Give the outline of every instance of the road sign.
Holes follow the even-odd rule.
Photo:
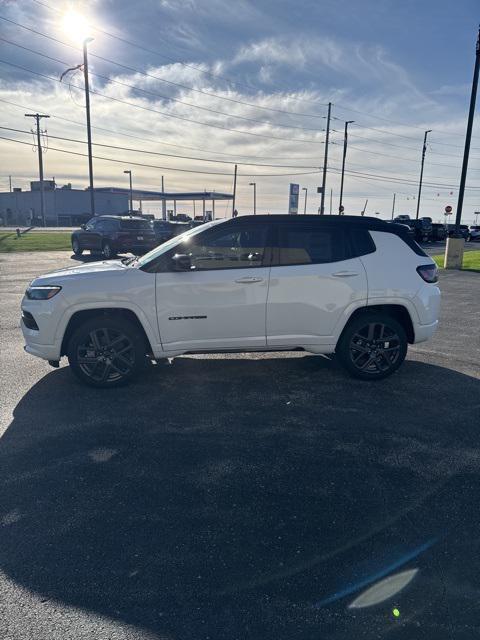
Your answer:
[[[453,210],[452,207],[453,206],[447,205],[445,208],[445,214],[449,215],[450,214],[451,214]]]
[[[298,214],[299,187],[299,184],[290,184],[289,197],[289,203],[288,214]]]

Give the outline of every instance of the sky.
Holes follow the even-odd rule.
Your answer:
[[[238,162],[237,207],[241,215],[253,212],[253,182],[257,183],[257,213],[287,213],[290,182],[307,189],[307,213],[318,212],[325,148],[327,104],[332,103],[325,209],[338,213],[344,122],[350,119],[343,203],[347,214],[359,214],[366,204],[366,213],[389,219],[395,194],[395,213],[415,215],[424,131],[429,129],[420,214],[441,221],[445,205],[456,207],[480,11],[478,0],[293,0],[137,0],[97,0],[70,2],[59,0],[0,0],[0,183],[0,190],[8,190],[10,174],[13,186],[27,188],[30,180],[38,179],[37,159],[26,111],[51,115],[44,121],[45,177],[83,189],[88,184],[84,92],[81,70],[72,71],[60,82],[61,72],[82,62],[81,44],[84,26],[93,39],[89,44],[95,186],[128,186],[124,169],[132,169],[134,187],[159,190],[163,174],[167,191],[232,190],[234,164]],[[465,199],[463,220],[469,223],[480,208],[480,115],[477,107]],[[219,204],[216,212],[220,217],[231,214],[227,205]],[[305,191],[301,191],[300,212],[304,209]],[[74,17],[65,29],[65,15]],[[158,216],[160,208],[150,205]]]

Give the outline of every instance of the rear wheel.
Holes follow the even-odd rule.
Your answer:
[[[146,361],[146,347],[144,337],[134,324],[125,319],[116,319],[105,316],[99,316],[83,323],[73,334],[69,342],[67,352],[68,360],[73,372],[82,382],[95,387],[113,387],[122,385],[127,383],[137,375]]]
[[[393,317],[386,313],[378,312],[364,313],[350,322],[344,331],[337,346],[336,352],[342,365],[354,377],[366,380],[373,380],[385,378],[397,370],[404,360],[407,352],[408,343],[405,331],[400,323]]]
[[[83,250],[80,246],[79,242],[77,238],[74,238],[72,241],[72,248],[74,255],[79,256],[81,256],[83,252]]]
[[[115,252],[112,247],[110,243],[107,241],[105,241],[102,246],[102,256],[107,260],[112,258],[115,256]]]

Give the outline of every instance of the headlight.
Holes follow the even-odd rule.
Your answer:
[[[49,299],[53,297],[61,290],[61,286],[31,286],[27,288],[25,293],[27,298],[31,300],[45,300]]]

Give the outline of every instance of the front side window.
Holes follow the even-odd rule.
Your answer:
[[[334,262],[346,259],[344,231],[338,228],[323,228],[292,225],[279,227],[278,238],[278,265],[287,265],[313,264]]]
[[[207,270],[258,267],[262,266],[264,254],[267,229],[266,225],[256,224],[249,226],[236,226],[224,231],[220,230],[200,235],[185,249],[185,253],[190,256],[193,270]],[[181,253],[181,246],[176,250]]]
[[[89,231],[93,231],[96,228],[97,220],[93,218],[91,220],[90,219],[86,225],[85,229]]]

